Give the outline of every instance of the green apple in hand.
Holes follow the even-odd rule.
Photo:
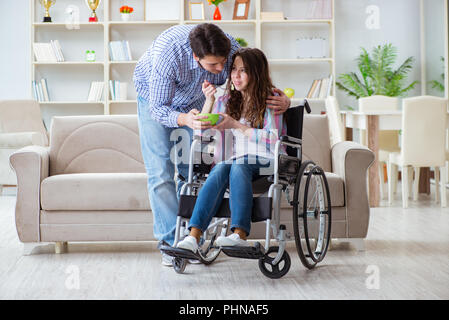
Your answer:
[[[295,91],[291,88],[286,88],[285,87],[284,92],[288,98],[289,96],[290,100],[294,95]]]

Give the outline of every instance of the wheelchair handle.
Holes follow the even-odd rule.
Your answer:
[[[304,103],[303,103],[305,108],[307,112],[307,113],[311,113],[311,109],[309,104],[307,100],[308,99],[304,99]]]

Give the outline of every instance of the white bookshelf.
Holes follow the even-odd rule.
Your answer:
[[[177,5],[179,12],[179,19],[147,21],[144,14],[146,6],[161,0],[102,0],[96,12],[100,22],[89,23],[90,10],[86,5],[84,0],[59,0],[50,10],[53,23],[42,23],[44,11],[38,0],[31,0],[31,42],[48,42],[56,39],[60,42],[65,59],[65,62],[37,62],[31,51],[31,78],[37,81],[46,77],[51,101],[41,103],[45,121],[49,123],[51,116],[61,114],[109,114],[136,113],[137,99],[132,80],[133,71],[138,60],[160,33],[171,26],[181,24],[215,23],[232,36],[244,38],[248,42],[248,46],[262,49],[268,57],[273,81],[276,86],[282,89],[290,87],[296,91],[292,103],[300,102],[306,95],[314,79],[326,77],[332,73],[333,79],[331,93],[335,95],[335,26],[334,19],[307,19],[304,15],[312,0],[251,0],[248,20],[232,20],[234,1],[221,2],[220,7],[223,21],[210,20],[216,7],[203,0],[206,21],[189,21],[189,0],[168,0]],[[303,36],[318,36],[327,39],[327,55],[323,58],[298,59],[296,55],[295,40]],[[110,61],[109,41],[128,40],[132,55],[132,61]],[[127,99],[122,101],[113,101],[109,93],[109,80],[117,80],[128,83]],[[94,102],[87,101],[91,81],[103,81],[105,85],[102,101]],[[288,20],[261,20],[261,11],[283,11]],[[79,11],[79,23],[75,25],[66,25],[68,15],[66,11],[68,6],[75,6]],[[134,8],[130,21],[121,21],[119,11],[121,5],[127,5]],[[96,62],[84,62],[85,50],[96,50]],[[324,108],[323,99],[310,99],[313,109],[318,112]],[[330,0],[332,5],[332,17],[334,17],[334,0]]]

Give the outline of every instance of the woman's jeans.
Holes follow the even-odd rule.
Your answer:
[[[200,190],[189,225],[189,230],[192,226],[205,232],[210,222],[217,212],[222,202],[226,190],[229,186],[229,204],[231,212],[231,230],[238,228],[243,229],[249,236],[251,225],[251,217],[253,201],[252,182],[261,176],[259,173],[268,174],[266,169],[262,173],[261,168],[269,168],[272,163],[266,158],[251,156],[246,156],[237,160],[221,162],[214,166],[209,175],[204,185]]]
[[[192,131],[189,127],[175,128],[166,127],[151,118],[148,109],[148,102],[138,96],[138,121],[142,154],[148,178],[147,186],[154,219],[154,226],[153,231],[155,239],[163,240],[172,245],[174,241],[178,208],[178,203],[179,193],[183,183],[179,178],[176,185],[174,180],[175,172],[175,164],[179,174],[186,178],[188,177],[188,168]]]

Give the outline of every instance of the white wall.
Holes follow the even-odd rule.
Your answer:
[[[30,0],[18,0],[13,2],[0,0],[0,12],[2,12],[2,16],[0,20],[0,37],[1,41],[0,60],[0,99],[27,99],[31,98],[31,92],[30,39]]]
[[[444,37],[445,33],[443,24],[444,18],[444,0],[424,0],[425,34],[425,43],[426,49],[425,53],[426,67],[426,83],[427,94],[444,97],[444,92],[441,92],[434,89],[427,83],[432,80],[444,81],[440,77],[444,71],[444,67],[443,63],[440,59],[440,57],[444,57]]]

